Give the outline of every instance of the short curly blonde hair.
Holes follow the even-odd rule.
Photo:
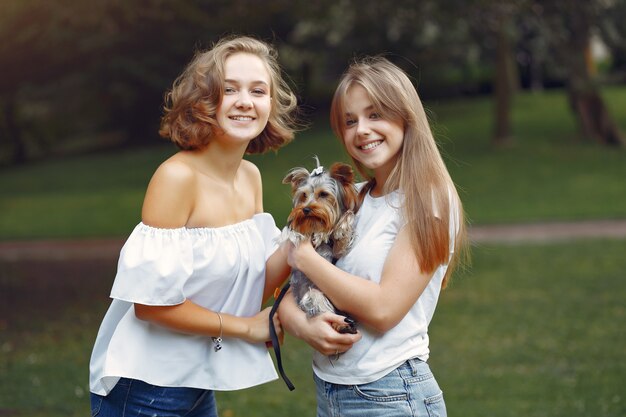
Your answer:
[[[297,99],[283,78],[278,63],[276,50],[265,42],[245,36],[220,39],[210,50],[197,53],[181,75],[174,82],[172,88],[165,94],[164,114],[161,120],[159,134],[175,143],[180,149],[187,150],[201,149],[211,141],[217,127],[216,112],[223,96],[224,74],[224,64],[227,58],[236,53],[248,53],[258,56],[265,64],[270,76],[270,93],[272,101],[268,123],[262,132],[250,142],[246,150],[247,154],[256,154],[278,149],[293,140],[295,129],[295,112],[297,108]]]

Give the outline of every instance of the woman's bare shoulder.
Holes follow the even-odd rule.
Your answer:
[[[261,174],[259,169],[255,164],[250,161],[246,160],[242,160],[241,167],[242,173],[248,177],[248,178],[256,180],[260,180],[261,178]]]
[[[255,200],[255,212],[258,213],[263,212],[262,182],[261,173],[257,166],[250,161],[244,160],[242,163],[241,168],[246,184],[249,188]]]
[[[147,189],[142,210],[142,221],[154,227],[167,228],[175,228],[185,226],[189,218],[194,203],[196,174],[192,166],[182,158],[172,157],[161,164],[154,173]]]

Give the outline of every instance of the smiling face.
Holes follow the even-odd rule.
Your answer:
[[[348,88],[344,101],[345,105],[345,118],[342,133],[344,144],[349,154],[367,168],[373,171],[378,184],[384,184],[395,164],[402,148],[404,137],[404,128],[401,120],[392,120],[384,117],[374,106],[366,90],[361,85],[355,84]]]
[[[249,53],[235,53],[226,59],[224,65],[224,82],[222,98],[217,110],[216,118],[221,130],[215,137],[219,140],[227,140],[231,142],[245,144],[259,135],[267,125],[271,109],[271,79],[265,63],[257,56]]]

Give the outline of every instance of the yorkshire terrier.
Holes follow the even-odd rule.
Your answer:
[[[287,224],[283,230],[280,239],[281,243],[287,240],[297,245],[306,238],[310,238],[313,246],[319,254],[329,261],[334,262],[348,252],[354,237],[353,226],[358,197],[354,183],[354,176],[351,166],[341,163],[334,163],[328,171],[321,167],[316,157],[318,167],[310,172],[304,168],[293,168],[283,180],[283,184],[291,184],[292,189],[293,207],[288,217]],[[299,306],[310,318],[325,312],[330,312],[346,315],[336,309],[331,302],[301,271],[293,269],[290,279],[292,291]],[[346,318],[346,325],[335,329],[342,333],[356,333],[356,323],[352,318]]]

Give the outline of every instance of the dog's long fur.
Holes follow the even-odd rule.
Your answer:
[[[303,168],[293,168],[283,180],[283,184],[291,184],[292,190],[293,206],[286,226],[283,230],[280,238],[281,242],[288,240],[297,246],[304,238],[309,238],[317,252],[327,260],[332,262],[344,255],[350,248],[354,237],[353,226],[358,197],[354,183],[354,173],[349,165],[341,163],[334,163],[327,172],[318,163],[318,167],[311,172]],[[309,318],[324,312],[338,312],[330,301],[301,271],[293,269],[290,279],[291,287],[298,304]],[[340,327],[337,331],[352,333],[356,332],[354,322],[349,319],[345,327]]]

